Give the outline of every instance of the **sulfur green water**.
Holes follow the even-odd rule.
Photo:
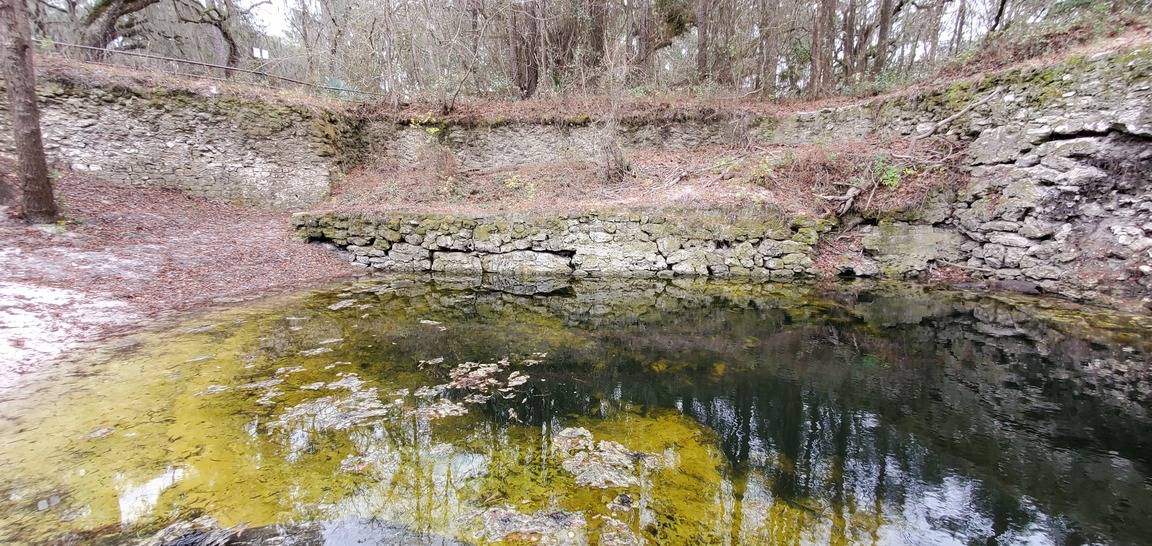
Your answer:
[[[171,523],[209,516],[224,528],[246,523],[245,544],[443,544],[466,543],[655,544],[1142,544],[1152,535],[1152,342],[1147,318],[1110,315],[1033,300],[997,299],[908,287],[823,287],[704,281],[579,282],[384,277],[217,312],[169,329],[115,341],[46,379],[0,396],[0,543],[140,544]]]

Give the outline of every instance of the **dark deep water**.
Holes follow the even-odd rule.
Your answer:
[[[243,544],[443,544],[448,543],[681,544],[1147,544],[1152,536],[1152,320],[1037,300],[976,295],[911,287],[815,286],[706,281],[530,281],[382,277],[211,315],[177,328],[116,344],[33,388],[0,394],[0,542],[135,543],[174,522],[209,516],[225,527],[247,522]]]

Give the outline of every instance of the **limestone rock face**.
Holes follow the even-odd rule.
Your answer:
[[[1032,147],[1029,137],[1020,126],[1001,126],[983,132],[971,145],[969,149],[969,157],[972,164],[977,165],[988,165],[1014,162]]]
[[[658,245],[652,242],[632,241],[613,244],[583,244],[575,246],[575,255],[571,262],[576,268],[587,272],[593,276],[649,276],[667,268],[667,263],[664,257],[659,254]]]
[[[877,226],[865,235],[862,242],[865,250],[871,253],[878,265],[880,272],[890,277],[916,277],[926,271],[929,263],[938,260],[946,260],[951,261],[959,259],[964,238],[954,231],[927,226],[898,223],[889,225]]]

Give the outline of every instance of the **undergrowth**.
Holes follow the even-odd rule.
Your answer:
[[[1150,14],[1151,3],[1146,0],[1117,0],[1113,2],[1095,2],[1087,0],[1072,0],[1059,4],[1054,15],[1039,23],[1016,25],[988,35],[982,40],[970,45],[942,63],[934,75],[935,79],[962,78],[984,72],[998,70],[1026,61],[1064,53],[1075,47],[1086,45],[1096,40],[1115,37],[1129,31],[1138,30],[1146,31],[1152,28]]]
[[[818,145],[780,150],[768,150],[750,159],[746,172],[748,182],[768,188],[784,198],[804,196],[810,207],[819,210],[824,214],[834,214],[838,201],[829,198],[841,196],[854,187],[864,191],[851,208],[866,214],[916,208],[934,190],[958,184],[961,176],[956,166],[958,155],[951,146],[941,141],[934,147],[928,147],[914,155],[900,155],[901,143],[872,141],[838,142],[835,148]]]

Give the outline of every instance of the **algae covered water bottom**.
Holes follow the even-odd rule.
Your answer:
[[[1152,343],[1148,320],[1024,299],[994,298],[911,287],[823,287],[711,281],[581,281],[381,277],[211,314],[175,328],[122,340],[0,400],[0,540],[13,543],[144,544],[172,523],[194,521],[248,527],[236,544],[1142,544],[1152,537]]]

